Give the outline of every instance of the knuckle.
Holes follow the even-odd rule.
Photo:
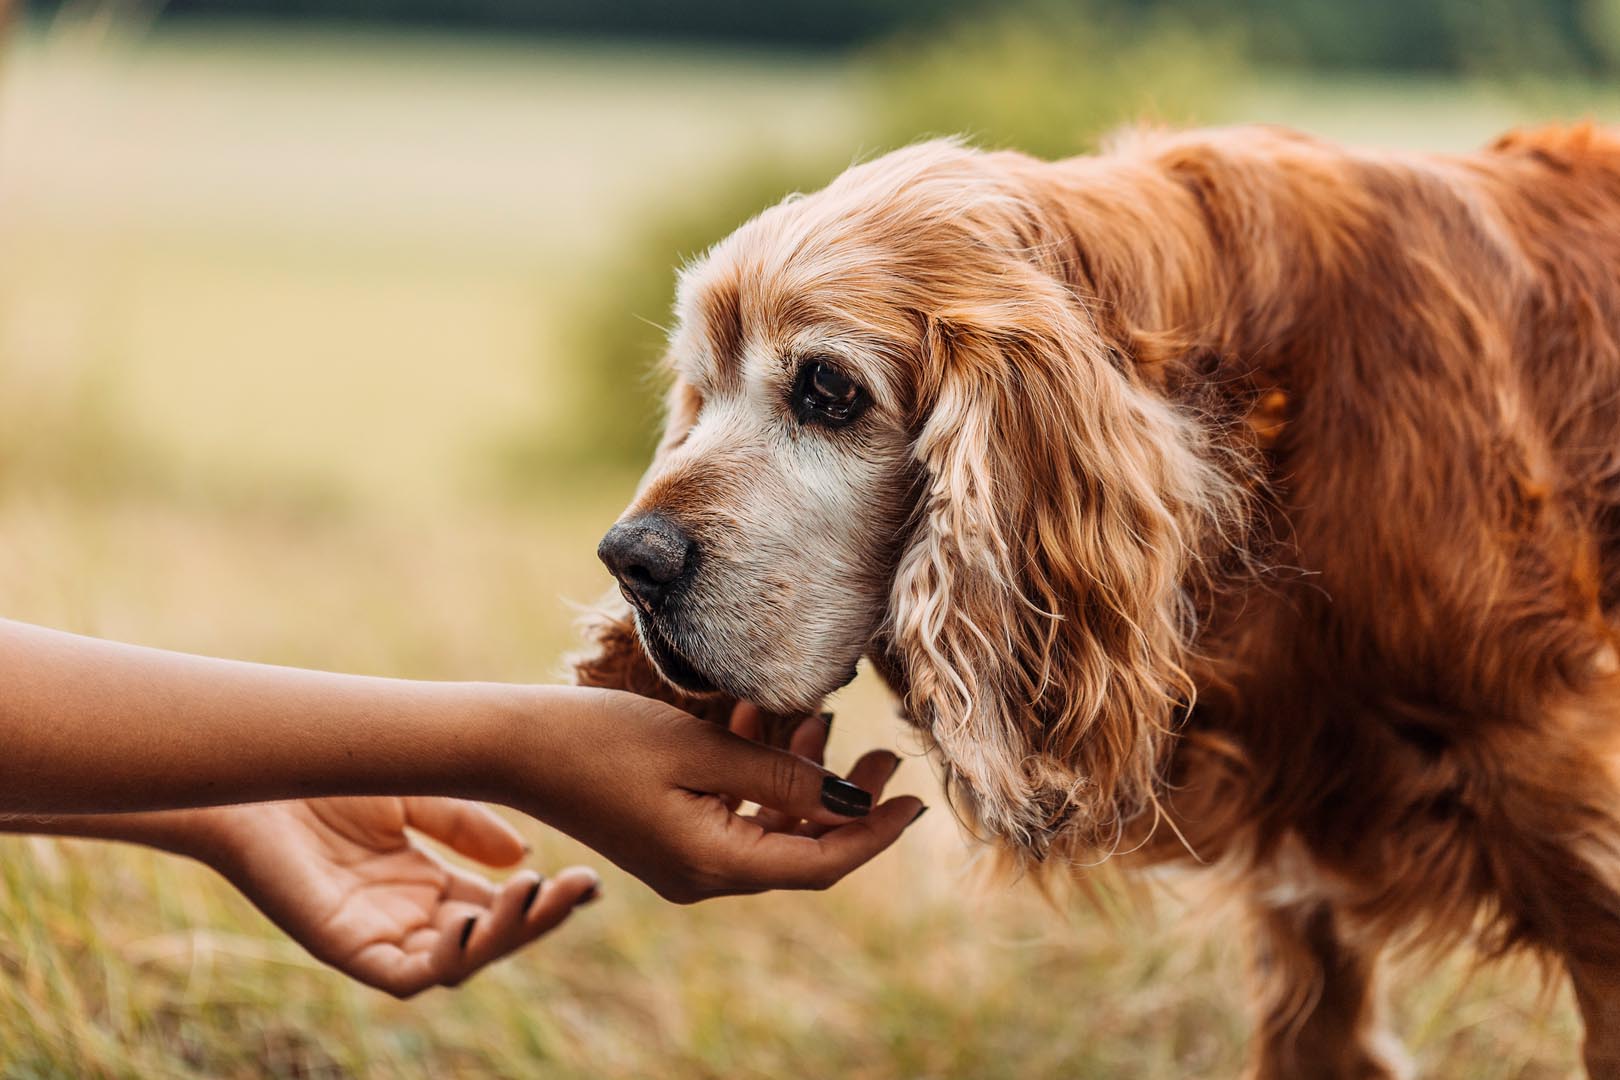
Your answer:
[[[777,792],[782,804],[780,808],[785,809],[797,803],[803,787],[803,775],[797,759],[785,753],[774,754],[772,765],[772,790]]]

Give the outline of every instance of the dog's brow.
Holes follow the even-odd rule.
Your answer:
[[[739,291],[734,282],[727,281],[705,288],[697,298],[697,310],[701,328],[714,358],[714,376],[717,383],[722,385],[735,381],[740,370],[743,341],[742,315]]]

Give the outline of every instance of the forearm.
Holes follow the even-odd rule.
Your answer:
[[[501,793],[488,789],[521,714],[539,712],[541,689],[475,683],[436,683],[335,674],[212,659],[91,639],[0,620],[0,814],[67,814],[135,811],[338,794],[440,794],[499,800]]]
[[[205,858],[223,834],[220,828],[226,816],[239,811],[240,807],[212,807],[208,808],[114,814],[70,814],[66,815],[22,814],[0,815],[0,834],[43,835],[136,843],[163,851]]]

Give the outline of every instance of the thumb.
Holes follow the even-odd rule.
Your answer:
[[[873,795],[805,758],[744,739],[717,727],[707,727],[694,745],[686,774],[678,778],[682,786],[707,793],[747,800],[801,819],[827,825],[839,825],[867,815],[873,807]]]
[[[489,866],[508,866],[522,859],[527,849],[521,834],[491,810],[475,802],[439,797],[409,797],[404,800],[407,825],[462,855]]]

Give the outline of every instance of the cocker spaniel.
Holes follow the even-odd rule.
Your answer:
[[[710,714],[741,697],[787,717],[812,709],[869,658],[932,748],[965,815],[1023,865],[1067,872],[1107,855],[1140,863],[1198,860],[1242,883],[1258,937],[1256,1075],[1311,1077],[1390,1076],[1398,1066],[1379,1023],[1378,956],[1388,944],[1446,945],[1471,934],[1491,953],[1525,946],[1568,967],[1586,1024],[1585,1059],[1592,1076],[1620,1077],[1620,137],[1590,126],[1511,133],[1481,153],[1453,156],[1357,152],[1274,128],[1128,134],[1099,155],[1053,162],[932,141],[853,167],[819,193],[791,198],[742,226],[681,275],[666,436],[636,498],[600,547],[631,606],[601,622],[579,680],[648,692]]]

